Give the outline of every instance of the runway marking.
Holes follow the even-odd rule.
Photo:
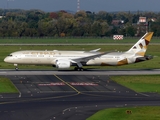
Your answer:
[[[40,93],[74,93],[76,91],[40,91]]]
[[[87,82],[70,82],[69,84],[73,85],[74,86],[97,86],[98,84]]]
[[[42,84],[44,83],[38,84],[38,86],[62,86],[66,85],[62,82],[58,83],[46,83]]]
[[[52,97],[38,98],[34,98],[29,100],[27,99],[28,100],[25,99],[21,100],[21,99],[14,101],[0,102],[0,104],[8,104],[19,103],[28,102],[42,100],[47,100],[60,98],[71,97],[78,95],[80,93],[75,93],[77,94],[68,95],[60,96]]]
[[[137,94],[141,94],[141,95],[149,97],[151,95],[148,95],[143,93],[139,93]]]
[[[68,82],[70,85],[75,86],[97,86],[99,85],[91,82]],[[67,85],[63,82],[57,82],[53,83],[39,83],[38,86],[62,86]]]
[[[74,90],[79,94],[82,92],[79,91],[67,82],[66,82],[62,79],[58,77],[58,76],[54,74],[54,76],[67,85]]]
[[[116,91],[82,91],[80,92],[87,93],[85,92],[90,93],[116,93]]]

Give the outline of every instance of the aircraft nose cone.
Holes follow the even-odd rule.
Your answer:
[[[4,62],[8,62],[7,56],[4,60]]]

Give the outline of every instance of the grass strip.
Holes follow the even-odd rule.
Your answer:
[[[136,75],[138,76],[111,76],[111,79],[118,83],[119,84],[120,84],[137,92],[143,92],[156,93],[160,93],[160,75],[144,75],[146,76],[142,75],[143,76]]]
[[[137,107],[121,108],[111,108],[102,110],[93,115],[86,120],[160,120],[160,107],[158,106],[147,106],[145,107]]]
[[[18,90],[17,89],[13,84],[8,78],[2,77],[0,75],[0,93],[18,93]]]
[[[13,44],[17,43],[18,44],[35,43],[41,44],[41,43],[45,44],[50,43],[50,44],[52,43],[56,44],[54,43],[61,43],[65,44],[72,43],[134,43],[138,41],[141,37],[126,38],[126,37],[122,40],[113,40],[113,38],[111,37],[101,38],[100,36],[99,38],[93,37],[89,38],[81,37],[76,37],[78,38],[75,37],[71,38],[73,37],[57,38],[50,37],[38,38],[28,38],[30,37],[26,38],[25,37],[23,38],[18,38],[14,37],[16,38],[0,38],[0,44]],[[159,38],[155,38],[153,37],[152,39],[152,43],[160,43]]]

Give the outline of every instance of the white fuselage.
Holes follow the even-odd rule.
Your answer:
[[[15,64],[35,64],[40,65],[38,64],[49,65],[53,65],[57,64],[54,62],[58,59],[65,60],[73,61],[72,60],[81,58],[98,54],[101,52],[94,52],[94,53],[82,51],[60,51],[54,50],[52,51],[20,51],[12,53],[4,59],[5,62]],[[102,65],[106,66],[108,65],[110,66],[127,64],[135,62],[135,60],[132,56],[132,59],[130,59],[126,60],[132,55],[126,53],[114,52],[112,53],[110,53],[103,55],[102,56],[87,60],[88,61],[80,61],[85,63],[85,65]]]

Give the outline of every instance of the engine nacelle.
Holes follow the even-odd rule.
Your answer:
[[[55,64],[56,62],[56,67],[60,69],[69,68],[70,68],[71,64],[72,63],[68,60],[63,60],[59,59],[61,60],[56,60]]]

